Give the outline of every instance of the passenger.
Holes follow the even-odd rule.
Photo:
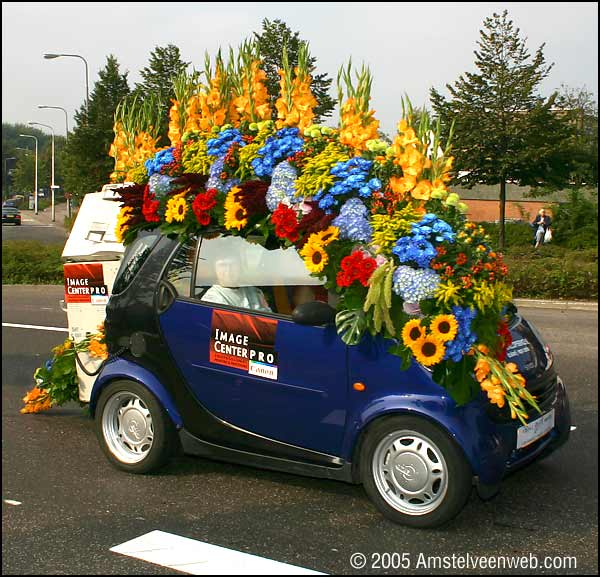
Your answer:
[[[241,268],[239,261],[233,258],[223,258],[215,261],[215,271],[218,283],[214,285],[203,295],[201,300],[208,302],[227,305],[252,310],[259,310],[268,312],[272,312],[262,291],[256,287],[252,286],[237,286],[240,280]]]

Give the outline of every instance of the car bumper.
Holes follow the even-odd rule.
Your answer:
[[[513,472],[539,459],[547,456],[566,443],[569,437],[571,428],[571,420],[569,403],[564,384],[561,379],[557,376],[556,398],[551,408],[555,411],[555,423],[553,429],[548,433],[528,446],[517,450],[517,430],[521,424],[509,424],[497,427],[494,433],[495,449],[482,458],[482,465],[476,478],[476,482],[480,495],[485,498],[494,494],[497,490],[502,479]]]

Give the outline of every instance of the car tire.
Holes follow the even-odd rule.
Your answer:
[[[360,451],[360,472],[365,491],[380,511],[390,520],[403,525],[422,528],[436,527],[448,522],[462,510],[472,491],[472,471],[462,451],[445,431],[429,421],[420,417],[396,415],[376,421],[368,430]]]
[[[177,449],[178,438],[175,426],[155,396],[144,386],[134,381],[120,380],[108,385],[101,393],[95,413],[96,431],[102,449],[109,460],[116,468],[132,473],[143,474],[153,472],[166,465]]]

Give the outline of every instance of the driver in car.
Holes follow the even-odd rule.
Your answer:
[[[241,274],[241,265],[237,259],[228,257],[219,259],[215,263],[215,271],[218,283],[214,285],[203,295],[201,300],[213,303],[227,305],[252,310],[259,310],[268,312],[272,312],[262,291],[256,287],[252,286],[237,286],[239,282]]]

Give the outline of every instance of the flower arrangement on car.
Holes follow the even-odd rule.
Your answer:
[[[34,372],[35,387],[22,398],[24,405],[20,412],[25,414],[43,412],[54,406],[62,405],[70,401],[77,401],[79,397],[79,385],[76,364],[76,354],[81,353],[87,353],[90,357],[104,360],[108,358],[103,325],[100,325],[97,333],[89,335],[85,338],[77,342],[70,338],[52,349],[53,356]]]
[[[492,249],[483,229],[465,218],[467,207],[448,187],[453,161],[448,143],[442,147],[439,122],[434,124],[426,112],[417,114],[406,100],[402,102],[402,116],[392,143],[379,138],[379,123],[370,107],[371,73],[364,67],[354,74],[350,64],[339,71],[338,80],[340,119],[337,129],[313,123],[316,100],[312,93],[307,46],[302,48],[297,67],[292,69],[285,58],[280,75],[280,95],[272,107],[265,83],[266,76],[252,45],[241,46],[239,58],[225,63],[219,53],[213,70],[207,65],[205,84],[184,75],[177,77],[169,127],[170,147],[156,149],[158,119],[152,116],[152,108],[135,101],[124,101],[116,115],[115,140],[110,153],[115,159],[114,181],[134,183],[120,190],[122,205],[116,235],[127,245],[140,230],[159,228],[165,235],[220,234],[259,238],[267,248],[288,247],[299,252],[308,270],[339,296],[336,320],[337,331],[347,345],[356,345],[366,333],[390,339],[390,351],[401,358],[405,367],[413,359],[433,371],[433,378],[461,405],[485,390],[491,403],[503,408],[507,403],[513,418],[527,419],[526,404],[538,408],[515,364],[504,361],[510,337],[504,312],[512,297],[502,256]]]

